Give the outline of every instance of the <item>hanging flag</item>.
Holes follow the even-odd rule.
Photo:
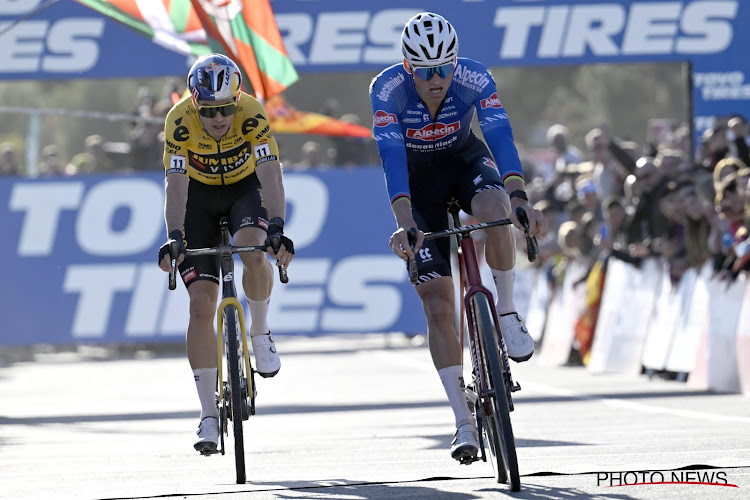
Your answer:
[[[224,53],[236,61],[247,75],[257,98],[263,101],[279,93],[298,80],[298,75],[286,51],[268,0],[191,0],[192,5],[208,36],[208,42],[215,51]]]
[[[155,43],[168,49],[181,53],[198,57],[212,51],[206,40],[206,35],[201,22],[191,5],[189,0],[76,0],[76,1],[113,19],[148,37]]]
[[[330,117],[322,114],[300,111],[288,105],[281,95],[277,95],[265,101],[265,108],[274,131],[284,133],[302,133],[335,136],[343,136],[371,138],[373,133],[371,128]]]
[[[147,36],[156,43],[171,50],[197,57],[214,52],[223,53],[237,62],[249,82],[255,96],[263,102],[275,133],[308,134],[361,137],[373,137],[371,128],[329,117],[325,115],[297,110],[288,104],[280,93],[299,78],[285,49],[268,0],[75,0]]]

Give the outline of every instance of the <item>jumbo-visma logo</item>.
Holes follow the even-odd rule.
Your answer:
[[[426,141],[434,141],[456,132],[460,129],[460,121],[456,121],[449,124],[438,122],[433,125],[429,124],[420,129],[408,129],[406,134],[408,138]]]

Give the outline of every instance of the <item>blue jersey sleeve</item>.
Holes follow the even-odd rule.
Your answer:
[[[398,71],[391,67],[384,71],[374,79],[370,87],[370,95],[373,114],[373,130],[379,154],[383,165],[387,190],[392,204],[397,199],[403,197],[410,197],[406,147],[399,117],[399,104],[403,99],[399,92],[399,86],[403,84],[405,78],[403,73]]]
[[[518,152],[514,142],[513,134],[508,116],[499,99],[494,79],[490,78],[490,82],[477,96],[475,104],[477,111],[477,116],[482,133],[489,148],[496,162],[503,181],[512,176],[517,176],[523,178],[523,171]]]

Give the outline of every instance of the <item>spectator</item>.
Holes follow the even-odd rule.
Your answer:
[[[164,130],[164,119],[170,106],[165,109],[163,104],[160,109],[154,95],[145,87],[141,87],[138,92],[139,102],[134,113],[145,120],[133,122],[132,127],[128,135],[128,140],[131,150],[131,166],[133,170],[161,170],[163,166],[163,142],[159,140],[159,134]],[[148,119],[159,119],[152,122]]]
[[[718,125],[705,131],[701,139],[699,164],[708,172],[713,172],[718,162],[728,156],[730,151],[729,145],[726,137],[727,125]]]
[[[85,138],[85,151],[75,155],[65,169],[65,174],[72,175],[83,173],[103,173],[112,172],[114,168],[112,161],[108,158],[104,149],[103,139],[100,135],[94,134]]]
[[[651,241],[665,235],[668,229],[668,222],[659,208],[659,201],[666,191],[668,182],[656,166],[653,157],[641,157],[636,163],[635,180],[633,184],[633,191],[638,200],[634,199],[634,212],[629,222],[627,231],[629,243],[638,246],[644,246],[637,252],[637,256],[644,256],[642,251],[646,249],[655,254],[656,248],[650,246]]]
[[[737,116],[730,119],[727,124],[730,132],[729,135],[733,142],[736,156],[745,164],[750,166],[750,150],[748,146],[748,141],[750,141],[750,133],[748,130],[748,123],[741,117]]]
[[[626,251],[628,246],[627,241],[626,228],[628,216],[622,198],[615,196],[611,196],[602,203],[603,218],[604,222],[600,246],[605,250],[615,250]]]
[[[332,141],[336,152],[336,164],[340,166],[347,167],[359,166],[377,163],[372,159],[377,158],[377,151],[373,140],[369,138],[341,136],[342,137],[332,137]],[[361,120],[359,116],[353,113],[348,113],[341,116],[340,120],[347,123],[360,124]]]
[[[655,158],[655,163],[662,173],[671,179],[676,180],[678,176],[678,169],[686,160],[685,155],[682,151],[673,149],[660,149]]]
[[[592,153],[593,165],[593,178],[596,188],[596,192],[600,200],[601,200],[613,195],[618,195],[622,193],[623,183],[628,174],[628,172],[619,161],[614,158],[609,150],[611,146],[617,147],[614,141],[610,141],[606,127],[604,128],[594,128],[586,134],[585,140],[587,148]]]
[[[322,146],[318,141],[312,140],[308,140],[300,147],[301,158],[300,162],[292,164],[291,168],[295,170],[305,170],[309,168],[316,168],[321,167],[323,157]]]
[[[685,216],[683,227],[687,267],[698,269],[709,259],[708,239],[711,227],[707,214],[707,210],[714,213],[713,206],[706,206],[698,195],[694,183],[688,182],[679,185],[677,190]]]
[[[576,182],[576,191],[578,201],[584,206],[586,210],[592,213],[598,221],[602,221],[601,205],[593,179],[589,176],[581,176]]]
[[[5,142],[0,145],[0,176],[7,176],[22,175],[25,173],[20,163],[16,147],[12,142]]]
[[[54,144],[50,144],[42,148],[41,153],[41,159],[37,167],[37,174],[40,176],[56,176],[64,174],[64,166],[60,159],[58,147]]]
[[[714,270],[720,279],[734,279],[737,275],[731,271],[734,258],[733,246],[746,238],[745,217],[746,213],[745,200],[739,193],[737,175],[733,173],[726,177],[721,183],[720,189],[717,191],[715,201],[716,210],[719,214],[718,220],[715,220],[710,232],[708,246],[714,257]]]
[[[570,144],[569,137],[569,132],[568,128],[560,124],[554,124],[547,131],[547,142],[553,149],[555,153],[555,171],[559,173],[563,173],[569,164],[577,164],[583,160],[583,156],[580,150],[574,146]]]
[[[719,161],[715,166],[713,172],[714,186],[717,191],[719,190],[724,179],[731,174],[736,174],[741,170],[749,167],[739,159],[734,157],[728,157]]]

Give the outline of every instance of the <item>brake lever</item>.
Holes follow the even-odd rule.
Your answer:
[[[525,236],[526,238],[527,254],[529,262],[535,262],[538,252],[538,243],[535,237],[529,235],[529,224],[528,217],[524,209],[520,207],[516,207],[516,215],[520,223],[524,226]]]
[[[408,258],[408,266],[409,280],[412,285],[418,284],[418,274],[416,262],[416,258]],[[407,232],[407,236],[410,247],[413,249],[416,244],[417,240],[417,228],[410,228]]]

